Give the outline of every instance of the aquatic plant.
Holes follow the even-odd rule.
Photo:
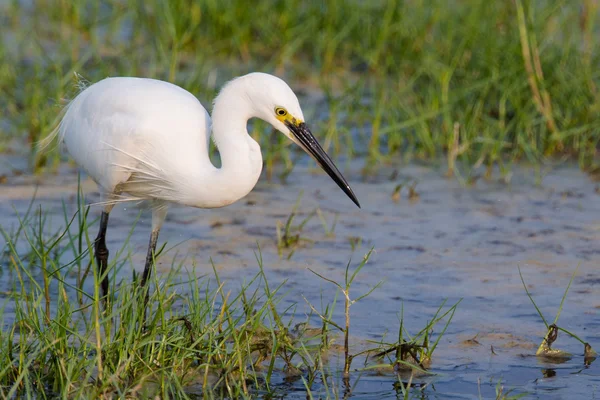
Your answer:
[[[565,328],[558,325],[558,320],[571,285],[576,275],[578,266],[573,272],[563,295],[554,320],[550,325],[542,312],[534,300],[526,285],[522,274],[519,267],[520,278],[527,295],[544,324],[547,332],[540,344],[536,352],[536,356],[546,358],[552,360],[570,359],[572,355],[560,349],[552,348],[552,346],[558,337],[558,332],[561,331],[580,342],[584,347],[583,351],[584,357],[584,361],[587,365],[596,358],[597,354],[590,344],[581,339],[580,337]]]

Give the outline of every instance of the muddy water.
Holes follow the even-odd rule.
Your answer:
[[[517,267],[521,268],[523,276],[542,311],[552,320],[574,267],[580,267],[571,289],[559,323],[600,349],[600,196],[595,183],[573,166],[560,167],[544,176],[539,186],[530,169],[516,169],[510,184],[480,180],[470,189],[444,177],[438,169],[413,165],[381,170],[375,177],[360,181],[359,164],[347,166],[345,173],[364,208],[357,209],[326,176],[306,167],[297,167],[284,185],[262,181],[248,197],[228,208],[213,210],[172,207],[159,239],[177,247],[162,256],[157,269],[160,276],[172,265],[174,257],[187,259],[188,268],[195,268],[197,274],[212,274],[209,258],[215,263],[221,278],[233,290],[258,271],[255,253],[259,244],[267,276],[273,285],[287,279],[288,302],[298,301],[298,312],[309,312],[300,295],[319,305],[321,296],[333,299],[332,287],[315,276],[307,268],[341,282],[346,264],[351,257],[355,265],[372,246],[376,250],[352,289],[359,294],[384,279],[384,285],[352,308],[352,333],[355,340],[380,339],[382,334],[396,335],[400,308],[404,305],[404,326],[414,334],[423,327],[445,299],[450,305],[462,299],[453,320],[434,355],[431,368],[435,375],[420,380],[428,385],[414,395],[429,398],[493,398],[497,382],[531,398],[555,399],[600,397],[600,361],[584,367],[582,344],[561,334],[555,346],[574,354],[573,358],[561,364],[538,360],[533,354],[546,331],[523,289]],[[7,175],[0,189],[0,215],[4,229],[19,226],[14,212],[24,213],[37,185],[37,201],[50,216],[51,229],[58,230],[63,223],[62,210],[64,200],[70,212],[74,210],[77,176],[74,168],[64,164],[59,175],[37,179],[13,173],[20,160],[5,158],[0,175]],[[333,235],[327,235],[318,217],[311,218],[300,234],[305,239],[289,260],[277,253],[276,221],[285,222],[302,190],[304,194],[298,213],[298,222],[319,206],[329,226],[338,215]],[[361,376],[352,394],[358,398],[396,398],[393,375],[366,373]],[[118,249],[125,240],[139,210],[131,205],[121,205],[112,212],[108,235],[108,248]],[[136,270],[142,269],[150,226],[149,213],[142,213],[128,248]],[[408,199],[407,188],[402,189],[399,199],[392,196],[398,183],[416,181],[418,198]],[[93,183],[85,179],[83,185],[90,203],[100,200]],[[301,382],[283,391],[286,397],[304,398]],[[129,262],[119,272],[121,280],[132,277]],[[99,207],[90,212],[99,216]],[[336,318],[342,320],[340,306]]]

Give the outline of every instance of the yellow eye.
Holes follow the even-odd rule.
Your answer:
[[[275,110],[276,115],[279,117],[285,117],[288,113],[286,109],[281,107],[276,107]]]

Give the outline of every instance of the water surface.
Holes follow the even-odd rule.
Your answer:
[[[426,388],[412,393],[419,398],[494,398],[497,383],[535,399],[592,398],[600,396],[600,363],[584,366],[582,344],[561,334],[555,346],[572,353],[574,357],[562,364],[539,360],[533,355],[546,329],[526,295],[519,276],[518,266],[536,301],[548,319],[553,319],[574,268],[580,266],[558,323],[592,344],[597,350],[600,346],[600,197],[597,184],[571,164],[553,169],[536,186],[536,176],[526,168],[517,168],[510,183],[480,180],[471,187],[464,187],[435,168],[416,165],[384,168],[368,179],[361,179],[359,162],[347,164],[344,173],[362,203],[362,210],[355,207],[327,176],[303,165],[295,168],[285,185],[262,180],[250,195],[230,207],[212,210],[172,207],[159,238],[175,248],[160,257],[156,272],[163,275],[177,258],[200,274],[212,274],[210,258],[231,291],[258,272],[256,254],[259,246],[268,280],[274,285],[286,279],[287,301],[298,303],[297,313],[310,313],[301,296],[319,305],[321,296],[333,298],[334,288],[308,271],[313,270],[341,283],[346,265],[351,258],[356,265],[372,246],[375,252],[352,288],[359,295],[383,279],[383,286],[352,307],[352,337],[357,347],[367,339],[380,339],[383,334],[396,335],[399,313],[403,305],[405,327],[414,334],[423,327],[443,301],[453,304],[463,299],[431,362],[432,376],[420,379]],[[75,167],[63,164],[58,175],[38,177],[14,172],[24,168],[22,158],[4,155],[0,167],[5,182],[0,187],[0,212],[2,228],[10,231],[18,226],[17,214],[23,215],[36,192],[36,203],[49,215],[48,231],[56,231],[64,225],[63,201],[71,214],[76,210],[77,174]],[[338,215],[333,235],[327,235],[318,217],[311,218],[300,234],[305,239],[288,260],[289,248],[279,255],[276,237],[277,222],[285,223],[300,193],[304,192],[297,214],[298,223],[318,207],[330,226]],[[357,398],[397,398],[393,375],[370,372],[352,375],[358,382],[351,395]],[[140,210],[131,204],[116,206],[111,216],[106,245],[113,251],[122,246]],[[151,223],[149,212],[143,212],[128,246],[135,269],[142,271]],[[281,386],[283,398],[305,398],[301,382]],[[92,181],[82,177],[88,204],[101,200]],[[409,200],[407,188],[401,189],[400,198],[392,196],[398,184],[416,182],[417,197]],[[11,274],[2,265],[2,291],[11,286]],[[126,262],[117,279],[131,280],[131,265]],[[102,209],[94,206],[89,214],[96,218]],[[5,312],[5,322],[12,309],[9,304]],[[340,306],[335,317],[342,322]],[[85,289],[92,291],[90,278]]]

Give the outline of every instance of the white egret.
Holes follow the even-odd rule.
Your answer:
[[[256,184],[261,173],[263,162],[259,144],[247,134],[247,120],[256,117],[268,122],[311,155],[358,207],[359,202],[347,182],[307,127],[297,96],[283,80],[265,73],[252,73],[232,80],[224,86],[215,100],[212,115],[212,136],[221,157],[221,168],[214,167],[209,158],[210,115],[193,94],[175,85],[159,80],[128,77],[107,78],[84,89],[66,107],[64,116],[58,126],[44,142],[46,145],[56,137],[65,144],[69,153],[98,185],[106,200],[94,249],[104,297],[108,295],[108,286],[106,234],[109,215],[115,204],[124,201],[152,201],[152,228],[141,286],[145,286],[149,278],[159,232],[167,214],[168,203],[172,202],[199,208],[214,208],[227,206],[246,196]]]

